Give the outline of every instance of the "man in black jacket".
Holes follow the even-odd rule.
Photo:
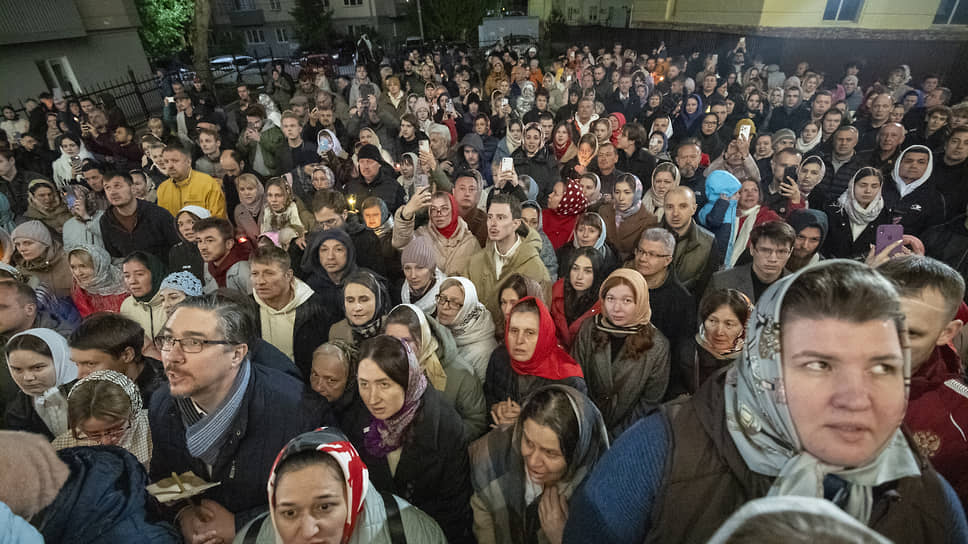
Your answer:
[[[647,191],[651,186],[652,173],[657,163],[656,157],[648,151],[648,137],[643,126],[635,122],[624,125],[617,140],[618,161],[617,167],[620,171],[635,174],[643,184],[643,191]],[[602,193],[606,194],[603,180]]]
[[[330,190],[320,190],[315,195],[311,206],[316,222],[316,230],[342,229],[349,235],[355,248],[357,265],[370,270],[386,277],[387,266],[382,257],[382,246],[379,239],[373,231],[366,229],[355,210],[351,215],[348,209],[346,200],[342,193]],[[302,253],[297,244],[291,244],[289,254],[293,263],[301,263]],[[362,200],[357,200],[358,205],[362,205]]]
[[[890,210],[893,222],[903,225],[905,234],[919,236],[926,228],[945,222],[945,209],[944,198],[930,179],[932,171],[933,159],[930,149],[921,145],[914,145],[905,149],[898,158],[891,178],[886,178],[882,190],[885,209]]]
[[[968,202],[968,127],[960,127],[952,130],[943,152],[935,154],[931,181],[942,194],[945,200],[946,208],[945,217],[951,218],[964,213]]]
[[[29,182],[35,179],[49,179],[48,177],[32,171],[18,168],[14,152],[8,149],[1,149],[0,154],[0,192],[6,197],[15,216],[20,217],[26,212],[28,205],[27,189]]]
[[[213,296],[188,299],[179,305],[156,340],[170,384],[154,393],[149,411],[153,448],[149,474],[155,480],[190,471],[206,481],[220,483],[197,497],[200,501],[180,511],[177,520],[185,541],[196,542],[205,534],[209,540],[231,542],[238,530],[249,521],[267,510],[265,484],[277,453],[290,439],[302,433],[331,423],[331,415],[325,400],[296,379],[252,361],[249,348],[257,336],[253,324],[240,304]]]
[[[132,189],[133,180],[128,172],[110,173],[104,185],[105,194],[110,205],[100,219],[101,232],[105,248],[113,258],[122,258],[134,251],[139,250],[153,254],[163,262],[167,263],[170,248],[180,242],[173,217],[168,211],[150,202],[135,198]]]
[[[367,197],[374,196],[380,197],[386,204],[390,213],[395,213],[396,209],[405,203],[405,191],[392,175],[392,169],[385,164],[378,148],[370,143],[361,147],[357,154],[360,174],[359,178],[350,180],[346,185],[345,192],[346,194],[355,196],[356,203],[361,204]]]
[[[326,307],[324,300],[306,284],[295,277],[288,254],[280,248],[271,246],[256,251],[250,258],[251,280],[254,298],[259,307],[260,336],[283,352],[295,362],[305,383],[309,384],[313,351],[328,338],[329,329],[338,319],[339,314]]]

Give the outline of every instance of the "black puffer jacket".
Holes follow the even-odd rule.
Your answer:
[[[537,201],[543,206],[547,206],[547,197],[552,191],[556,182],[560,180],[557,160],[547,147],[540,148],[533,157],[528,156],[523,145],[512,153],[515,170],[518,176],[527,175],[533,178],[538,186],[538,192]]]

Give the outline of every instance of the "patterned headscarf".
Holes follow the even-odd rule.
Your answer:
[[[405,342],[400,341],[401,346],[406,352],[408,363],[408,381],[405,391],[404,403],[400,410],[396,413],[384,420],[371,416],[369,425],[364,434],[364,446],[368,453],[379,458],[384,458],[391,452],[400,448],[407,430],[414,420],[421,405],[423,395],[428,385],[428,380],[413,351]]]
[[[106,296],[122,294],[127,291],[118,268],[112,265],[111,257],[103,247],[87,244],[78,244],[67,249],[68,256],[75,252],[84,252],[91,258],[93,270],[93,277],[90,285],[80,287],[85,291],[92,294]]]
[[[104,381],[112,383],[120,387],[129,398],[130,404],[129,429],[124,433],[119,446],[133,454],[146,468],[150,463],[152,448],[152,441],[148,417],[148,410],[143,407],[142,397],[136,384],[129,378],[123,374],[110,370],[98,370],[75,383],[67,397],[70,405],[70,398],[81,385],[89,382]],[[92,446],[97,444],[92,441],[76,439],[73,434],[74,430],[70,429],[52,441],[56,450],[78,446]]]
[[[184,271],[172,273],[165,277],[160,286],[159,291],[169,288],[183,293],[187,296],[202,296],[202,285],[198,278],[190,272]]]
[[[847,481],[847,498],[843,510],[865,525],[871,514],[873,488],[886,482],[920,474],[918,462],[899,428],[872,461],[862,467],[848,468],[826,464],[805,450],[789,409],[784,381],[781,347],[781,317],[784,299],[791,286],[805,273],[832,266],[861,267],[865,265],[852,261],[836,259],[824,261],[781,279],[771,285],[761,297],[748,323],[748,338],[740,359],[727,371],[725,387],[725,407],[728,432],[750,470],[768,476],[776,477],[768,496],[789,495],[824,498],[824,478],[829,474]],[[911,373],[909,348],[904,346],[903,376],[906,396]]]
[[[363,510],[366,497],[370,487],[368,469],[355,448],[340,430],[332,427],[324,427],[304,433],[291,440],[279,453],[273,464],[267,484],[268,501],[270,510],[270,518],[275,529],[275,493],[278,482],[278,470],[281,464],[294,455],[309,451],[319,451],[334,458],[340,467],[344,483],[347,506],[347,514],[340,543],[344,544],[350,541]],[[276,528],[275,542],[282,542]]]

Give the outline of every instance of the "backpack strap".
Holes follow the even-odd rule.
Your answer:
[[[264,523],[268,518],[268,512],[265,512],[254,518],[253,522],[248,525],[243,536],[242,544],[256,544],[258,536]]]
[[[393,494],[384,492],[379,493],[383,500],[387,518],[387,525],[390,535],[390,540],[391,544],[406,544],[407,541],[400,512],[398,505]]]

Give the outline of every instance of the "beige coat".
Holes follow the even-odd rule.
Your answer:
[[[541,238],[537,231],[529,228],[529,233],[510,260],[503,268],[500,276],[496,275],[495,253],[494,242],[490,240],[485,247],[472,256],[463,275],[471,280],[477,288],[479,299],[489,311],[496,322],[503,314],[500,307],[498,288],[512,274],[519,273],[538,282],[545,290],[550,282],[550,276],[540,257]]]
[[[466,222],[458,216],[458,227],[450,239],[446,238],[435,228],[429,224],[419,227],[414,232],[414,218],[404,219],[402,215],[404,207],[400,207],[395,214],[392,241],[393,248],[402,249],[416,236],[425,236],[431,241],[434,249],[437,267],[449,276],[461,274],[466,268],[472,256],[481,249],[477,239],[467,226]]]

